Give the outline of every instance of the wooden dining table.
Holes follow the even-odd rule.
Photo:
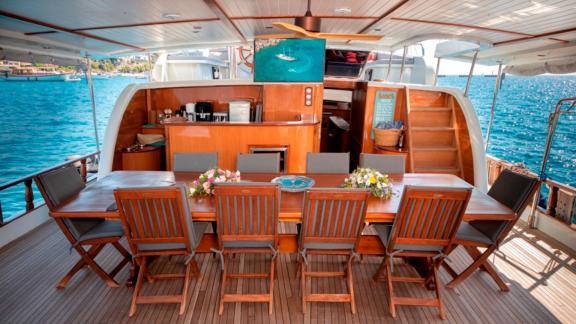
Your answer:
[[[108,175],[90,184],[78,194],[67,201],[49,214],[53,217],[99,217],[113,219],[120,217],[114,207],[114,189],[131,187],[170,186],[179,183],[189,184],[198,177],[200,173],[160,171],[114,171]],[[454,188],[474,188],[463,221],[480,220],[512,220],[515,216],[513,211],[458,177],[450,174],[409,174],[389,174],[390,179],[393,185],[393,194],[391,198],[385,199],[370,197],[367,208],[366,221],[370,223],[392,223],[397,212],[404,186],[408,185],[449,187]],[[303,199],[303,192],[281,192],[280,199],[280,222],[300,222]],[[214,201],[213,197],[203,197],[189,197],[188,202],[192,218],[196,221],[216,221]],[[343,183],[348,174],[306,174],[315,181],[314,187],[331,188],[340,187]],[[364,235],[360,241],[359,252],[363,254],[380,254],[384,252],[383,247],[376,235]],[[295,233],[282,233],[280,237],[280,251],[293,253],[297,251],[297,247]],[[242,181],[263,182],[269,182],[280,174],[252,173],[242,173]],[[197,252],[209,252],[211,247],[216,247],[216,239],[214,234],[205,234]]]

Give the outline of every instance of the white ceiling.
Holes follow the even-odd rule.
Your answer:
[[[304,15],[307,0],[69,0],[1,0],[0,5],[0,47],[9,39],[17,38],[31,44],[69,48],[84,54],[107,56],[176,48],[221,46],[251,41],[256,35],[285,32],[271,27],[273,21],[293,22],[292,16]],[[502,45],[497,43],[524,37],[523,34],[534,35],[561,30],[576,28],[576,0],[407,0],[312,0],[311,10],[314,15],[323,16],[322,32],[356,33],[363,30],[367,33],[385,35],[380,42],[367,44],[349,43],[354,46],[394,49],[411,42],[432,38],[461,39],[484,43],[485,48],[496,46],[485,55],[503,55],[545,46],[574,46],[576,39],[576,31],[550,36],[557,40],[545,38]],[[101,27],[109,28],[80,31],[80,35],[61,30],[47,34],[27,35],[23,33],[57,31],[51,28],[43,26],[41,22],[71,30]],[[153,24],[160,22],[171,22],[162,16],[171,13],[180,14],[177,20],[206,19],[211,20],[166,24]],[[350,8],[350,14],[339,14],[334,11],[339,8]],[[19,19],[7,18],[1,11],[24,17]],[[118,27],[113,26],[135,24],[149,24],[144,26]],[[231,17],[231,24],[217,19]],[[421,22],[397,20],[393,18],[417,20]],[[289,18],[265,18],[276,16]],[[211,7],[207,2],[217,3]],[[390,11],[400,4],[398,10]]]

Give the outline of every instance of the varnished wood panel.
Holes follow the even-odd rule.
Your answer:
[[[232,170],[236,170],[236,158],[238,153],[249,153],[249,147],[258,145],[273,146],[288,146],[288,172],[305,172],[306,152],[316,152],[319,146],[318,125],[301,125],[281,126],[257,124],[250,125],[196,126],[166,126],[168,140],[167,159],[168,169],[171,170],[173,154],[177,152],[202,152],[217,151],[219,156],[219,167]]]
[[[252,303],[226,307],[223,315],[219,317],[217,308],[220,283],[220,261],[209,253],[195,256],[202,273],[200,278],[191,280],[189,305],[184,315],[178,316],[178,306],[161,304],[141,306],[133,318],[127,318],[133,290],[122,286],[129,276],[127,267],[116,276],[122,287],[110,290],[91,270],[83,269],[64,290],[55,289],[54,284],[79,259],[76,255],[68,253],[69,245],[54,222],[50,222],[0,250],[0,268],[2,288],[0,292],[0,312],[4,323],[31,323],[35,322],[68,323],[96,322],[101,323],[147,323],[152,322],[195,323],[382,323],[392,321],[388,311],[386,287],[384,283],[373,283],[372,278],[381,261],[382,257],[364,257],[363,261],[353,264],[355,290],[358,314],[352,316],[347,305],[332,303],[312,303],[306,314],[302,314],[294,256],[282,253],[278,256],[278,277],[274,290],[274,313],[269,316],[266,304]],[[529,229],[522,224],[517,226],[503,243],[492,261],[510,286],[510,292],[502,293],[485,273],[477,272],[456,288],[443,290],[447,314],[446,321],[440,321],[435,312],[425,307],[398,307],[398,321],[426,323],[542,323],[571,322],[576,316],[576,309],[568,306],[576,304],[576,288],[568,283],[576,282],[576,273],[572,264],[575,257],[574,253],[538,231]],[[235,271],[252,272],[265,271],[270,258],[265,256],[239,255],[231,260],[231,268]],[[144,294],[176,293],[181,287],[181,282],[171,280],[144,284]],[[152,272],[183,272],[183,258],[176,257],[167,263],[165,257],[152,264]],[[345,261],[344,257],[313,257],[314,265],[326,271],[335,271]],[[339,278],[312,281],[314,290],[335,292],[345,288]],[[97,259],[105,269],[111,269],[122,258],[110,247],[106,247]],[[450,255],[451,265],[459,272],[471,261],[465,251],[459,248]],[[399,284],[396,290],[408,296],[429,296],[419,285]],[[251,280],[242,280],[237,283],[242,292],[262,292],[265,287]],[[398,275],[408,275],[414,272],[407,263],[397,260],[393,268]],[[295,233],[295,225],[280,224],[281,233]],[[440,280],[446,283],[451,279],[446,272],[440,270]]]
[[[236,85],[232,86],[215,86],[197,87],[175,88],[151,89],[151,109],[156,110],[170,109],[174,110],[185,104],[190,102],[209,101],[213,103],[215,112],[228,112],[228,102],[234,100],[246,100],[251,101],[253,105],[262,101],[263,91],[262,86],[258,85]]]
[[[144,134],[157,134],[164,135],[165,133],[164,127],[162,126],[157,126],[155,127],[142,127],[141,133]]]
[[[315,116],[320,120],[322,112],[323,88],[321,84],[266,84],[264,87],[264,97],[263,104],[264,108],[263,117],[263,121],[295,121],[300,120],[301,115]],[[308,106],[305,105],[305,88],[312,88],[312,105]]]
[[[362,136],[362,153],[374,153],[374,143],[371,137],[373,120],[375,95],[377,91],[388,91],[396,93],[396,98],[394,120],[402,120],[405,125],[407,121],[406,100],[406,90],[402,88],[394,88],[368,87],[365,104],[366,106],[364,116],[364,124]]]
[[[455,125],[456,130],[459,141],[459,149],[462,163],[461,167],[463,172],[464,178],[468,183],[474,184],[474,167],[471,142],[469,131],[467,125],[462,109],[456,100],[452,97],[450,97],[448,103],[454,107]]]
[[[359,86],[359,85],[366,82],[356,80],[356,79],[334,78],[324,79],[324,88],[329,89],[356,90]]]
[[[118,170],[122,168],[122,160],[121,151],[127,147],[135,143],[137,134],[141,131],[141,126],[147,123],[148,114],[147,113],[147,99],[145,90],[139,90],[134,95],[128,105],[124,114],[120,125],[115,147],[112,170]]]
[[[412,108],[423,107],[446,107],[446,94],[442,92],[436,91],[424,91],[412,90],[410,94],[410,102]]]
[[[139,170],[154,171],[158,171],[162,170],[161,166],[162,162],[162,156],[163,148],[159,147],[147,147],[143,150],[134,152],[122,152],[122,170]]]

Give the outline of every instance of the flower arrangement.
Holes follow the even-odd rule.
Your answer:
[[[241,182],[240,171],[232,172],[234,171],[219,169],[221,168],[213,168],[200,175],[197,180],[193,181],[190,187],[190,191],[191,195],[195,196],[214,195],[214,183],[231,182]]]
[[[345,180],[345,188],[369,188],[372,195],[384,199],[389,199],[392,195],[392,184],[388,176],[381,173],[373,169],[367,168],[358,168],[351,174]]]

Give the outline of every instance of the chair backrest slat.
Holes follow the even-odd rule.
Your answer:
[[[344,189],[312,189],[306,192],[303,208],[303,220],[299,243],[301,248],[306,244],[311,243],[356,243],[363,228],[367,205],[367,200],[369,196],[369,191],[364,190]]]
[[[398,213],[389,238],[388,250],[390,252],[396,249],[398,245],[409,245],[413,246],[426,245],[433,245],[447,249],[452,243],[461,222],[473,189],[465,188],[460,189],[452,188],[405,186]]]
[[[216,184],[215,189],[216,211],[219,239],[220,243],[227,241],[243,240],[246,241],[277,241],[279,206],[279,189],[277,185],[269,183],[226,183]]]
[[[186,197],[186,187],[182,185],[170,187],[140,188],[122,188],[114,191],[119,214],[122,221],[127,239],[134,253],[139,253],[138,244],[178,243],[182,243],[190,253],[197,244],[199,238],[195,237],[194,227],[188,207]]]

